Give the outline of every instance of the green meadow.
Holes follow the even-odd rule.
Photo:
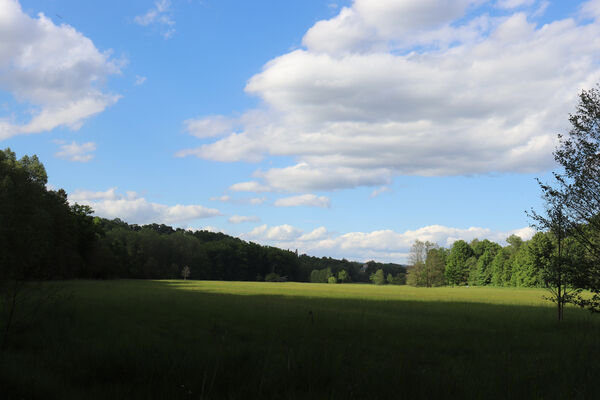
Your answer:
[[[565,322],[557,323],[553,305],[542,299],[546,292],[536,289],[457,287],[425,288],[387,285],[188,281],[70,281],[45,284],[44,289],[53,294],[41,307],[25,313],[11,332],[6,350],[0,354],[0,397],[7,399],[322,399],[469,398],[591,398],[600,392],[600,317],[571,307],[565,310]]]

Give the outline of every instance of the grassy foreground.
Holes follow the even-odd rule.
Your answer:
[[[600,317],[572,308],[565,309],[565,322],[557,324],[553,306],[542,299],[543,290],[490,288],[415,288],[403,286],[343,285],[288,283],[145,281],[116,281],[78,281],[53,283],[61,295],[36,315],[14,328],[7,350],[0,354],[0,397],[7,399],[53,398],[60,399],[241,399],[258,398],[281,399],[491,398],[591,398],[600,392]]]

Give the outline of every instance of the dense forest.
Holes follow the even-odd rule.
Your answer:
[[[555,246],[551,233],[538,233],[528,242],[514,235],[507,239],[508,245],[504,247],[488,240],[456,241],[449,250],[429,242],[416,241],[411,250],[409,268],[395,263],[384,264],[371,261],[365,263],[324,257],[320,258],[245,241],[220,233],[199,230],[192,231],[160,224],[139,225],[92,216],[93,210],[86,205],[69,204],[65,190],[48,190],[46,169],[36,156],[25,156],[20,159],[9,149],[0,152],[0,261],[4,275],[14,279],[110,279],[115,278],[170,279],[181,278],[183,269],[187,267],[186,278],[204,280],[282,281],[321,282],[325,283],[370,282],[377,284],[410,284],[416,286],[466,285],[522,286],[544,286],[542,268]]]
[[[111,220],[93,216],[93,210],[88,206],[69,203],[65,190],[48,190],[46,169],[36,156],[25,156],[20,159],[9,149],[0,152],[0,259],[2,280],[78,279],[95,279],[131,278],[138,279],[175,279],[181,277],[200,280],[289,281],[324,283],[369,282],[377,284],[409,284],[414,286],[477,285],[543,287],[548,282],[544,275],[557,248],[557,242],[552,231],[538,232],[528,242],[512,234],[504,247],[489,240],[457,241],[448,250],[430,242],[416,241],[411,250],[408,268],[400,264],[370,262],[364,263],[325,257],[320,258],[245,241],[222,233],[176,229],[163,224],[135,225],[117,219]],[[585,249],[574,240],[563,243],[572,258],[582,260]]]
[[[325,282],[342,273],[340,282],[370,282],[370,277],[380,269],[388,275],[403,277],[407,269],[399,264],[382,264],[371,261],[365,264],[325,257],[319,258],[245,241],[220,233],[177,229],[161,224],[138,225],[93,216],[93,210],[86,205],[69,204],[65,190],[48,190],[46,169],[36,156],[25,156],[20,159],[9,149],[0,152],[0,261],[2,278],[21,280],[44,279],[103,279],[120,278],[165,279],[181,278],[183,269],[187,268],[186,278],[208,280],[227,280],[308,281]]]
[[[476,239],[468,243],[463,240],[456,240],[450,249],[440,247],[433,243],[416,241],[411,250],[407,281],[409,285],[420,286],[465,285],[478,286],[543,287],[547,284],[545,274],[553,255],[557,250],[557,241],[551,232],[538,232],[529,240],[525,241],[518,236],[512,235],[506,239],[507,245],[503,247],[493,241]],[[583,257],[584,249],[572,240],[566,244],[572,257]]]

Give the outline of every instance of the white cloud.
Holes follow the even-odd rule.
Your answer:
[[[373,190],[370,196],[372,198],[374,198],[380,195],[381,194],[388,192],[392,191],[391,190],[388,186],[383,186],[374,190]]]
[[[218,196],[210,197],[210,200],[213,201],[228,202],[232,200],[230,196],[226,195],[221,195],[223,196]]]
[[[237,224],[248,222],[257,222],[261,219],[255,216],[246,216],[232,215],[228,220],[230,223]]]
[[[531,6],[531,5],[535,4],[536,0],[498,0],[496,4],[497,7],[504,9],[510,9],[527,6]]]
[[[580,15],[584,18],[593,18],[597,20],[600,19],[600,0],[591,0],[586,2],[582,3],[580,10]]]
[[[111,188],[106,191],[95,192],[83,190],[77,190],[68,196],[70,201],[91,206],[94,210],[96,215],[108,218],[119,218],[128,222],[140,224],[153,223],[162,223],[169,224],[186,222],[201,218],[207,218],[221,215],[218,210],[209,208],[199,205],[177,205],[171,206],[150,202],[135,192],[129,191],[124,194],[117,193],[116,188]]]
[[[278,207],[282,207],[305,206],[313,207],[330,208],[330,201],[328,197],[324,196],[317,196],[313,194],[303,194],[305,195],[291,196],[293,197],[280,198],[274,201],[274,205]]]
[[[60,146],[60,150],[54,155],[58,158],[76,162],[88,162],[94,158],[94,154],[90,154],[96,150],[96,144],[92,142],[78,144],[74,141],[70,144],[66,144],[62,142],[57,142]]]
[[[175,32],[175,27],[174,29],[175,22],[172,17],[171,12],[171,0],[159,0],[154,3],[154,7],[150,9],[144,14],[134,17],[134,22],[142,26],[147,26],[152,24],[156,24],[162,27],[162,31],[161,35],[166,39],[169,39]]]
[[[83,124],[84,120],[103,111],[119,99],[118,95],[104,93],[99,87],[109,75],[120,73],[118,62],[110,58],[109,52],[101,53],[94,45],[91,40],[67,24],[55,25],[51,19],[40,13],[34,19],[23,12],[18,0],[0,0],[0,89],[7,91],[28,109],[22,115],[14,114],[10,117],[0,117],[0,140],[21,134],[29,134],[48,131],[61,126],[76,130]]]
[[[259,205],[264,203],[268,200],[267,199],[266,197],[256,197],[248,199],[248,203],[252,205]]]
[[[530,239],[536,231],[529,227],[508,231],[493,231],[487,228],[473,227],[464,229],[435,225],[423,227],[416,230],[409,230],[401,233],[390,230],[383,230],[368,232],[351,232],[339,235],[330,232],[324,227],[317,228],[311,232],[303,234],[301,230],[288,225],[283,225],[270,228],[266,225],[261,225],[242,237],[268,244],[274,245],[284,248],[295,248],[302,252],[313,255],[338,257],[361,261],[366,261],[372,259],[384,262],[406,262],[408,253],[415,240],[430,241],[448,248],[457,240],[489,239],[506,246],[505,239],[514,233],[525,240]],[[290,233],[281,235],[281,231]]]
[[[304,234],[298,238],[298,240],[303,241],[315,241],[325,239],[330,235],[325,227],[318,227],[309,233],[305,234]]]
[[[139,86],[145,83],[147,79],[145,76],[136,75],[135,84],[137,86]]]
[[[259,205],[263,204],[267,201],[266,197],[239,198],[234,198],[228,195],[224,195],[220,196],[209,197],[211,201],[218,201],[226,203],[242,204]]]
[[[244,182],[233,184],[229,189],[233,191],[263,192],[272,190],[267,186],[263,185],[255,181],[247,181],[249,182]]]
[[[254,173],[254,182],[242,184],[249,190],[303,192],[386,185],[397,175],[441,176],[498,172],[530,173],[554,167],[552,155],[556,142],[556,133],[564,130],[580,89],[593,87],[600,77],[600,23],[565,18],[540,26],[531,21],[535,6],[500,17],[489,17],[483,1],[411,0],[356,0],[351,7],[342,8],[334,18],[316,23],[304,36],[304,47],[272,59],[247,83],[246,92],[262,100],[261,110],[251,110],[241,119],[237,131],[196,148],[179,152],[180,156],[191,155],[210,160],[226,162],[240,161],[267,162]],[[269,157],[284,157],[294,160],[287,166],[272,168]],[[584,6],[583,10],[596,10],[596,1]],[[517,2],[505,1],[502,6],[516,6]]]
[[[242,238],[249,240],[285,241],[289,241],[297,238],[301,236],[301,230],[285,223],[284,225],[270,227],[270,228],[266,225],[262,225],[255,228],[247,234],[242,235]]]
[[[216,233],[223,233],[227,234],[226,230],[225,230],[221,228],[208,225],[203,227],[195,228],[193,227],[187,228],[188,230],[193,232],[200,231],[206,231]]]
[[[212,116],[196,119],[189,119],[184,121],[185,130],[195,137],[202,138],[221,136],[232,132],[234,125],[233,121],[228,118],[218,115],[216,116]]]

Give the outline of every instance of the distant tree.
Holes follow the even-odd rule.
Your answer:
[[[427,261],[432,250],[437,250],[438,246],[435,244],[428,241],[424,241],[416,240],[412,246],[409,256],[409,260],[410,266],[407,279],[408,283],[413,286],[424,286],[429,287],[433,286],[433,281],[437,274],[438,263],[436,265],[437,257],[437,253],[429,259],[429,264]]]
[[[265,276],[265,281],[268,282],[279,282],[280,280],[280,275],[274,272],[271,272]]]
[[[350,277],[347,271],[342,269],[338,273],[338,279],[340,283],[345,283],[350,282]]]
[[[316,269],[313,269],[310,275],[310,282],[313,283],[319,283],[321,282],[320,271]]]
[[[374,284],[378,285],[382,285],[386,283],[386,281],[383,269],[378,269],[375,273],[371,274],[370,279]]]
[[[331,284],[335,284],[339,282],[338,281],[336,277],[334,276],[330,276],[327,283]]]
[[[454,243],[447,258],[446,263],[445,276],[448,283],[452,285],[463,285],[468,282],[469,272],[467,260],[475,254],[469,245],[463,240],[456,240]]]
[[[389,284],[393,284],[394,282],[394,278],[393,274],[389,273],[388,273],[386,277],[386,282]]]
[[[187,265],[183,267],[182,272],[182,276],[186,281],[189,276],[190,276],[191,272],[190,268]]]

